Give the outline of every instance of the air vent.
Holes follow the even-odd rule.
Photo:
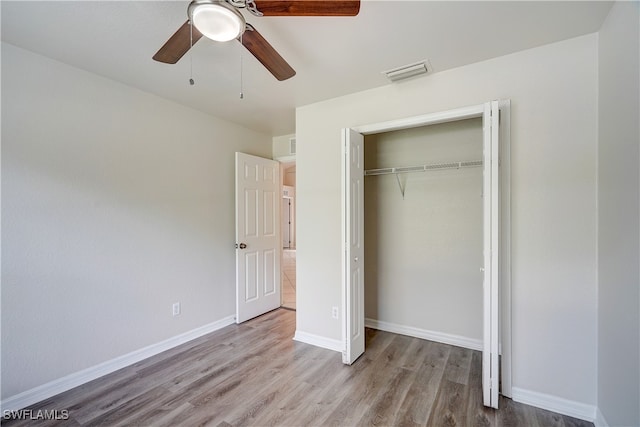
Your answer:
[[[433,72],[428,60],[424,60],[419,62],[407,65],[383,72],[384,75],[392,82],[403,80],[408,78]]]
[[[289,141],[289,154],[294,155],[296,154],[296,138],[290,138]]]

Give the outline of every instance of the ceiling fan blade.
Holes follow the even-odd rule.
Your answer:
[[[262,12],[264,16],[355,16],[359,13],[360,5],[360,0],[255,0],[255,4],[258,11]]]
[[[262,36],[253,26],[247,24],[247,28],[241,37],[241,41],[244,47],[248,50],[275,76],[277,80],[282,81],[293,77],[296,73],[295,71]]]
[[[174,64],[189,50],[192,44],[191,39],[191,26],[187,20],[167,41],[153,57],[154,60],[165,63]],[[195,44],[203,35],[193,26],[193,44]]]

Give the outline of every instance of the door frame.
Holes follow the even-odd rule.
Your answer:
[[[293,198],[290,196],[282,195],[281,202],[282,207],[280,216],[281,218],[281,235],[282,239],[281,240],[283,249],[291,249],[292,239],[292,224],[291,219]],[[286,234],[288,237],[288,246],[284,246],[285,243],[284,238]],[[285,209],[284,202],[286,200],[288,205]],[[284,219],[288,220],[285,225]]]
[[[499,325],[499,352],[501,356],[501,394],[507,397],[512,397],[512,385],[511,292],[511,235],[510,140],[510,100],[499,100],[497,103],[500,117],[499,130],[500,173],[494,184],[498,187],[496,193],[499,205],[496,214],[499,215],[500,249],[497,275],[499,279],[499,302],[497,311],[492,311],[491,322],[494,330],[496,321]],[[486,103],[476,105],[400,119],[345,128],[343,132],[347,134],[351,131],[366,135],[450,122],[484,116]],[[349,203],[344,176],[345,172],[343,167],[342,246],[343,262],[342,299],[343,303],[342,318],[342,330],[343,352],[347,349],[348,321],[351,314],[351,308],[345,303],[348,290],[347,268],[349,264],[345,257],[347,253],[347,207]],[[498,122],[495,117],[494,125]],[[343,150],[347,149],[343,143]]]

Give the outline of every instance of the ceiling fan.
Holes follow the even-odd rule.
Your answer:
[[[360,6],[360,0],[192,0],[187,9],[188,19],[168,40],[152,58],[157,61],[174,65],[202,36],[221,42],[237,39],[250,52],[280,81],[293,77],[296,72],[262,36],[252,25],[247,23],[239,9],[245,9],[256,16],[357,16]]]

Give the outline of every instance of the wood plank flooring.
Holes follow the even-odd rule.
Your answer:
[[[7,426],[46,425],[92,426],[301,426],[305,425],[334,426],[370,425],[377,426],[533,426],[579,427],[593,424],[501,398],[499,411],[482,407],[481,356],[479,352],[371,329],[366,330],[366,353],[351,366],[342,365],[340,353],[292,341],[295,328],[295,312],[280,309],[240,325],[233,325],[51,398],[33,406],[32,410],[68,410],[70,417],[65,422],[20,420],[2,421]]]

